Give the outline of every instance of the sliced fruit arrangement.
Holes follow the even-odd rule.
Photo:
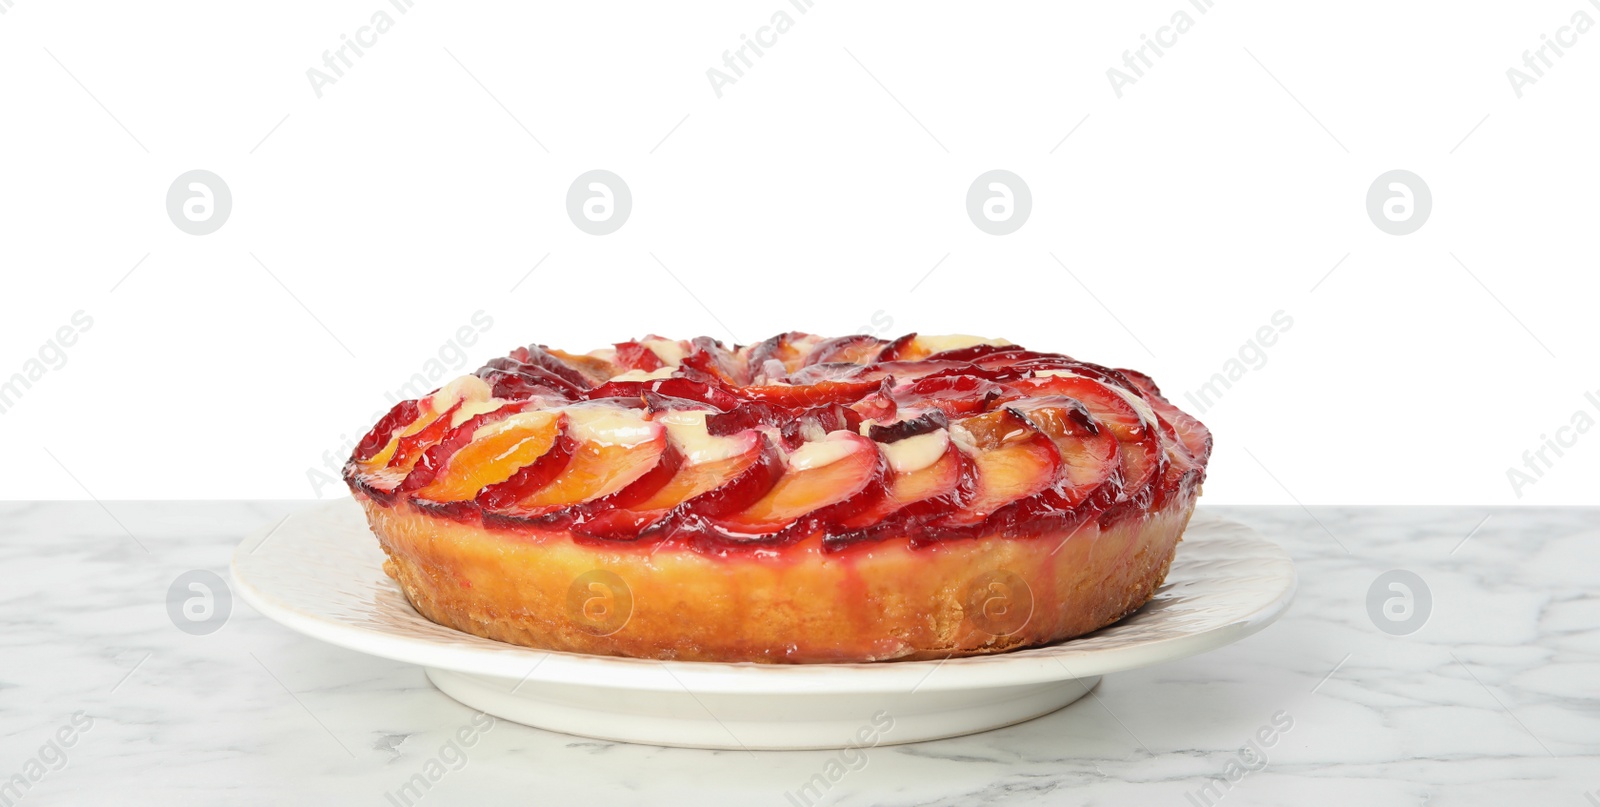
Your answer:
[[[710,521],[716,533],[732,541],[776,535],[808,534],[815,525],[832,523],[832,516],[853,514],[884,495],[885,460],[873,441],[842,429],[829,433],[821,439],[803,443],[786,457],[783,470],[765,493],[742,508]]]
[[[991,535],[1026,536],[1066,529],[1094,517],[1105,525],[1198,493],[1212,447],[1209,430],[1164,398],[1149,377],[978,337],[906,335],[891,341],[863,335],[832,338],[791,331],[749,346],[728,346],[714,339],[671,340],[652,335],[581,355],[530,344],[421,398],[397,403],[358,444],[344,470],[353,491],[388,505],[408,502],[429,511],[515,530],[559,529],[585,541],[682,540],[698,548],[762,547],[819,536],[829,550],[899,535],[918,543]]]

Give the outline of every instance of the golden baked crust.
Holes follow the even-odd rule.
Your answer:
[[[1162,582],[1195,506],[1210,449],[1209,432],[1164,399],[1147,377],[986,341],[952,347],[949,339],[833,340],[788,333],[753,347],[726,349],[708,340],[631,342],[581,357],[533,346],[390,412],[358,446],[345,474],[387,556],[384,567],[423,617],[470,634],[540,649],[654,659],[812,663],[936,659],[997,653],[1059,641],[1102,628],[1142,606]]]
[[[623,544],[605,547],[581,544],[562,531],[522,536],[437,517],[411,506],[387,507],[365,498],[362,504],[388,558],[384,568],[424,617],[467,633],[535,648],[594,654],[692,661],[828,662],[936,659],[1002,652],[1082,635],[1114,622],[1143,605],[1163,581],[1193,508],[1193,499],[1172,502],[1166,510],[1102,528],[1091,521],[1069,537],[1048,535],[1022,539],[992,537],[914,548],[903,537],[844,552],[825,553],[817,537],[770,555],[710,556],[683,548],[659,549]],[[587,610],[568,601],[572,588],[595,580]],[[599,579],[597,569],[617,575],[615,580]]]

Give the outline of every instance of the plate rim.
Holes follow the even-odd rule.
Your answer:
[[[239,596],[260,614],[294,631],[345,649],[429,668],[515,680],[526,666],[519,680],[632,690],[713,692],[731,694],[875,694],[911,691],[932,692],[978,688],[1038,685],[1104,675],[1182,659],[1234,643],[1266,628],[1284,614],[1298,590],[1298,573],[1287,551],[1246,524],[1199,510],[1210,523],[1239,528],[1282,561],[1279,593],[1229,622],[1203,630],[1121,648],[1073,649],[1073,645],[1099,632],[1047,646],[996,654],[937,660],[793,664],[681,661],[592,655],[524,647],[459,632],[469,645],[448,647],[426,637],[400,635],[377,628],[359,626],[309,612],[260,587],[249,575],[249,557],[292,520],[332,516],[341,508],[360,508],[353,498],[342,498],[295,511],[274,527],[253,533],[240,542],[230,558],[230,577]],[[385,582],[405,602],[397,584],[379,571]],[[417,620],[428,621],[412,609]]]

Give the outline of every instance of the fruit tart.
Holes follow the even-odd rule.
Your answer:
[[[421,398],[398,403],[360,440],[343,473],[388,558],[384,566],[419,612],[432,621],[479,636],[548,650],[687,661],[812,663],[936,659],[1002,652],[1069,639],[1113,623],[1143,605],[1163,580],[1200,491],[1212,445],[1208,429],[1166,400],[1149,377],[995,340],[964,336],[824,337],[792,331],[748,346],[649,337],[578,355],[536,344],[519,348]]]

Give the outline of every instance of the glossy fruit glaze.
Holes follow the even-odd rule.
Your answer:
[[[828,551],[892,536],[910,536],[915,546],[979,536],[1027,537],[1067,532],[1093,518],[1106,526],[1196,494],[1204,478],[1212,440],[1206,427],[1167,401],[1149,377],[978,337],[825,338],[792,331],[753,345],[731,347],[705,337],[681,341],[650,337],[579,355],[534,345],[517,349],[417,400],[400,402],[365,435],[344,469],[352,490],[385,506],[412,505],[430,514],[516,532],[565,532],[584,542],[640,544],[673,541],[701,551],[772,550],[817,534]]]

